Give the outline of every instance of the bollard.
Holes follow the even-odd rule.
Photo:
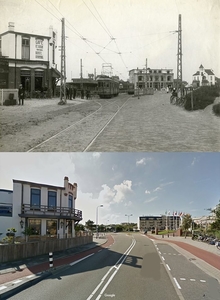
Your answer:
[[[53,267],[53,252],[49,252],[49,264],[50,268]]]
[[[164,235],[162,235],[162,238],[164,238]]]

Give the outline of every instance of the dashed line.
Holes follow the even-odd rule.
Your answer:
[[[165,260],[165,259],[162,255],[162,259]]]
[[[197,281],[194,279],[190,279],[190,281]]]
[[[167,267],[169,271],[171,270],[168,264],[166,264]]]
[[[206,282],[206,280],[200,280],[200,282]]]
[[[175,283],[176,283],[176,284],[179,290],[180,288],[181,290],[181,287],[177,281],[176,278],[173,278]]]
[[[102,250],[102,249],[98,251],[99,252],[103,251]]]
[[[30,275],[26,276],[26,278],[31,278],[35,276],[36,275]]]
[[[6,288],[8,287],[6,286],[2,286],[1,285],[0,290],[2,290]]]
[[[159,252],[158,250],[159,254],[161,254],[160,250]]]
[[[17,280],[15,281],[11,282],[14,284],[16,284],[22,282],[22,280]]]
[[[187,279],[185,278],[180,278],[181,281],[182,279],[182,281]]]

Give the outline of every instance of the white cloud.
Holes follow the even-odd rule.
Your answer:
[[[150,194],[150,191],[146,190],[145,193],[146,194]]]
[[[125,200],[126,195],[132,192],[132,187],[131,189],[132,183],[132,181],[128,180],[124,180],[120,185],[115,185],[113,189],[115,190],[113,191],[117,191],[116,192],[115,196],[113,200],[114,200],[114,202],[118,203],[123,202],[124,198]]]
[[[160,185],[162,187],[173,184],[175,182],[166,182],[168,183],[164,183]]]
[[[139,160],[136,161],[136,166],[142,165],[146,165],[147,160],[148,161],[152,161],[152,158],[150,157],[146,158],[143,158]]]
[[[129,200],[127,203],[126,202],[124,206],[131,206],[132,204],[131,200],[130,202]]]
[[[99,158],[100,157],[102,153],[100,152],[93,152],[93,154],[92,154],[94,158]]]
[[[157,188],[152,191],[155,192],[156,192],[162,189],[161,187],[157,187]]]
[[[194,157],[192,162],[191,165],[192,166],[194,166],[196,162],[196,157]]]
[[[152,198],[151,198],[143,202],[145,203],[149,203],[155,201],[158,197],[157,196]]]

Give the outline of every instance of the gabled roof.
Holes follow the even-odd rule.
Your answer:
[[[214,75],[213,71],[210,69],[205,69],[205,72],[209,75]]]
[[[193,76],[198,75],[200,75],[200,72],[198,71],[194,74],[193,75]]]
[[[204,68],[202,64],[201,64],[199,68]]]

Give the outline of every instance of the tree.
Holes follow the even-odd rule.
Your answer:
[[[75,226],[75,230],[78,231],[84,231],[85,230],[85,226],[82,224],[78,224]]]
[[[182,227],[185,232],[185,237],[186,239],[187,231],[191,226],[192,222],[192,218],[190,214],[185,214],[187,215],[184,215],[182,222]]]
[[[88,230],[92,230],[91,231],[95,229],[95,225],[93,221],[89,220],[86,222],[85,221],[85,226]]]
[[[213,214],[214,212],[215,216],[215,223],[214,221],[211,225],[211,229],[216,230],[220,230],[220,200],[219,199],[219,204],[217,205],[216,205],[215,209],[212,210],[210,209]]]

